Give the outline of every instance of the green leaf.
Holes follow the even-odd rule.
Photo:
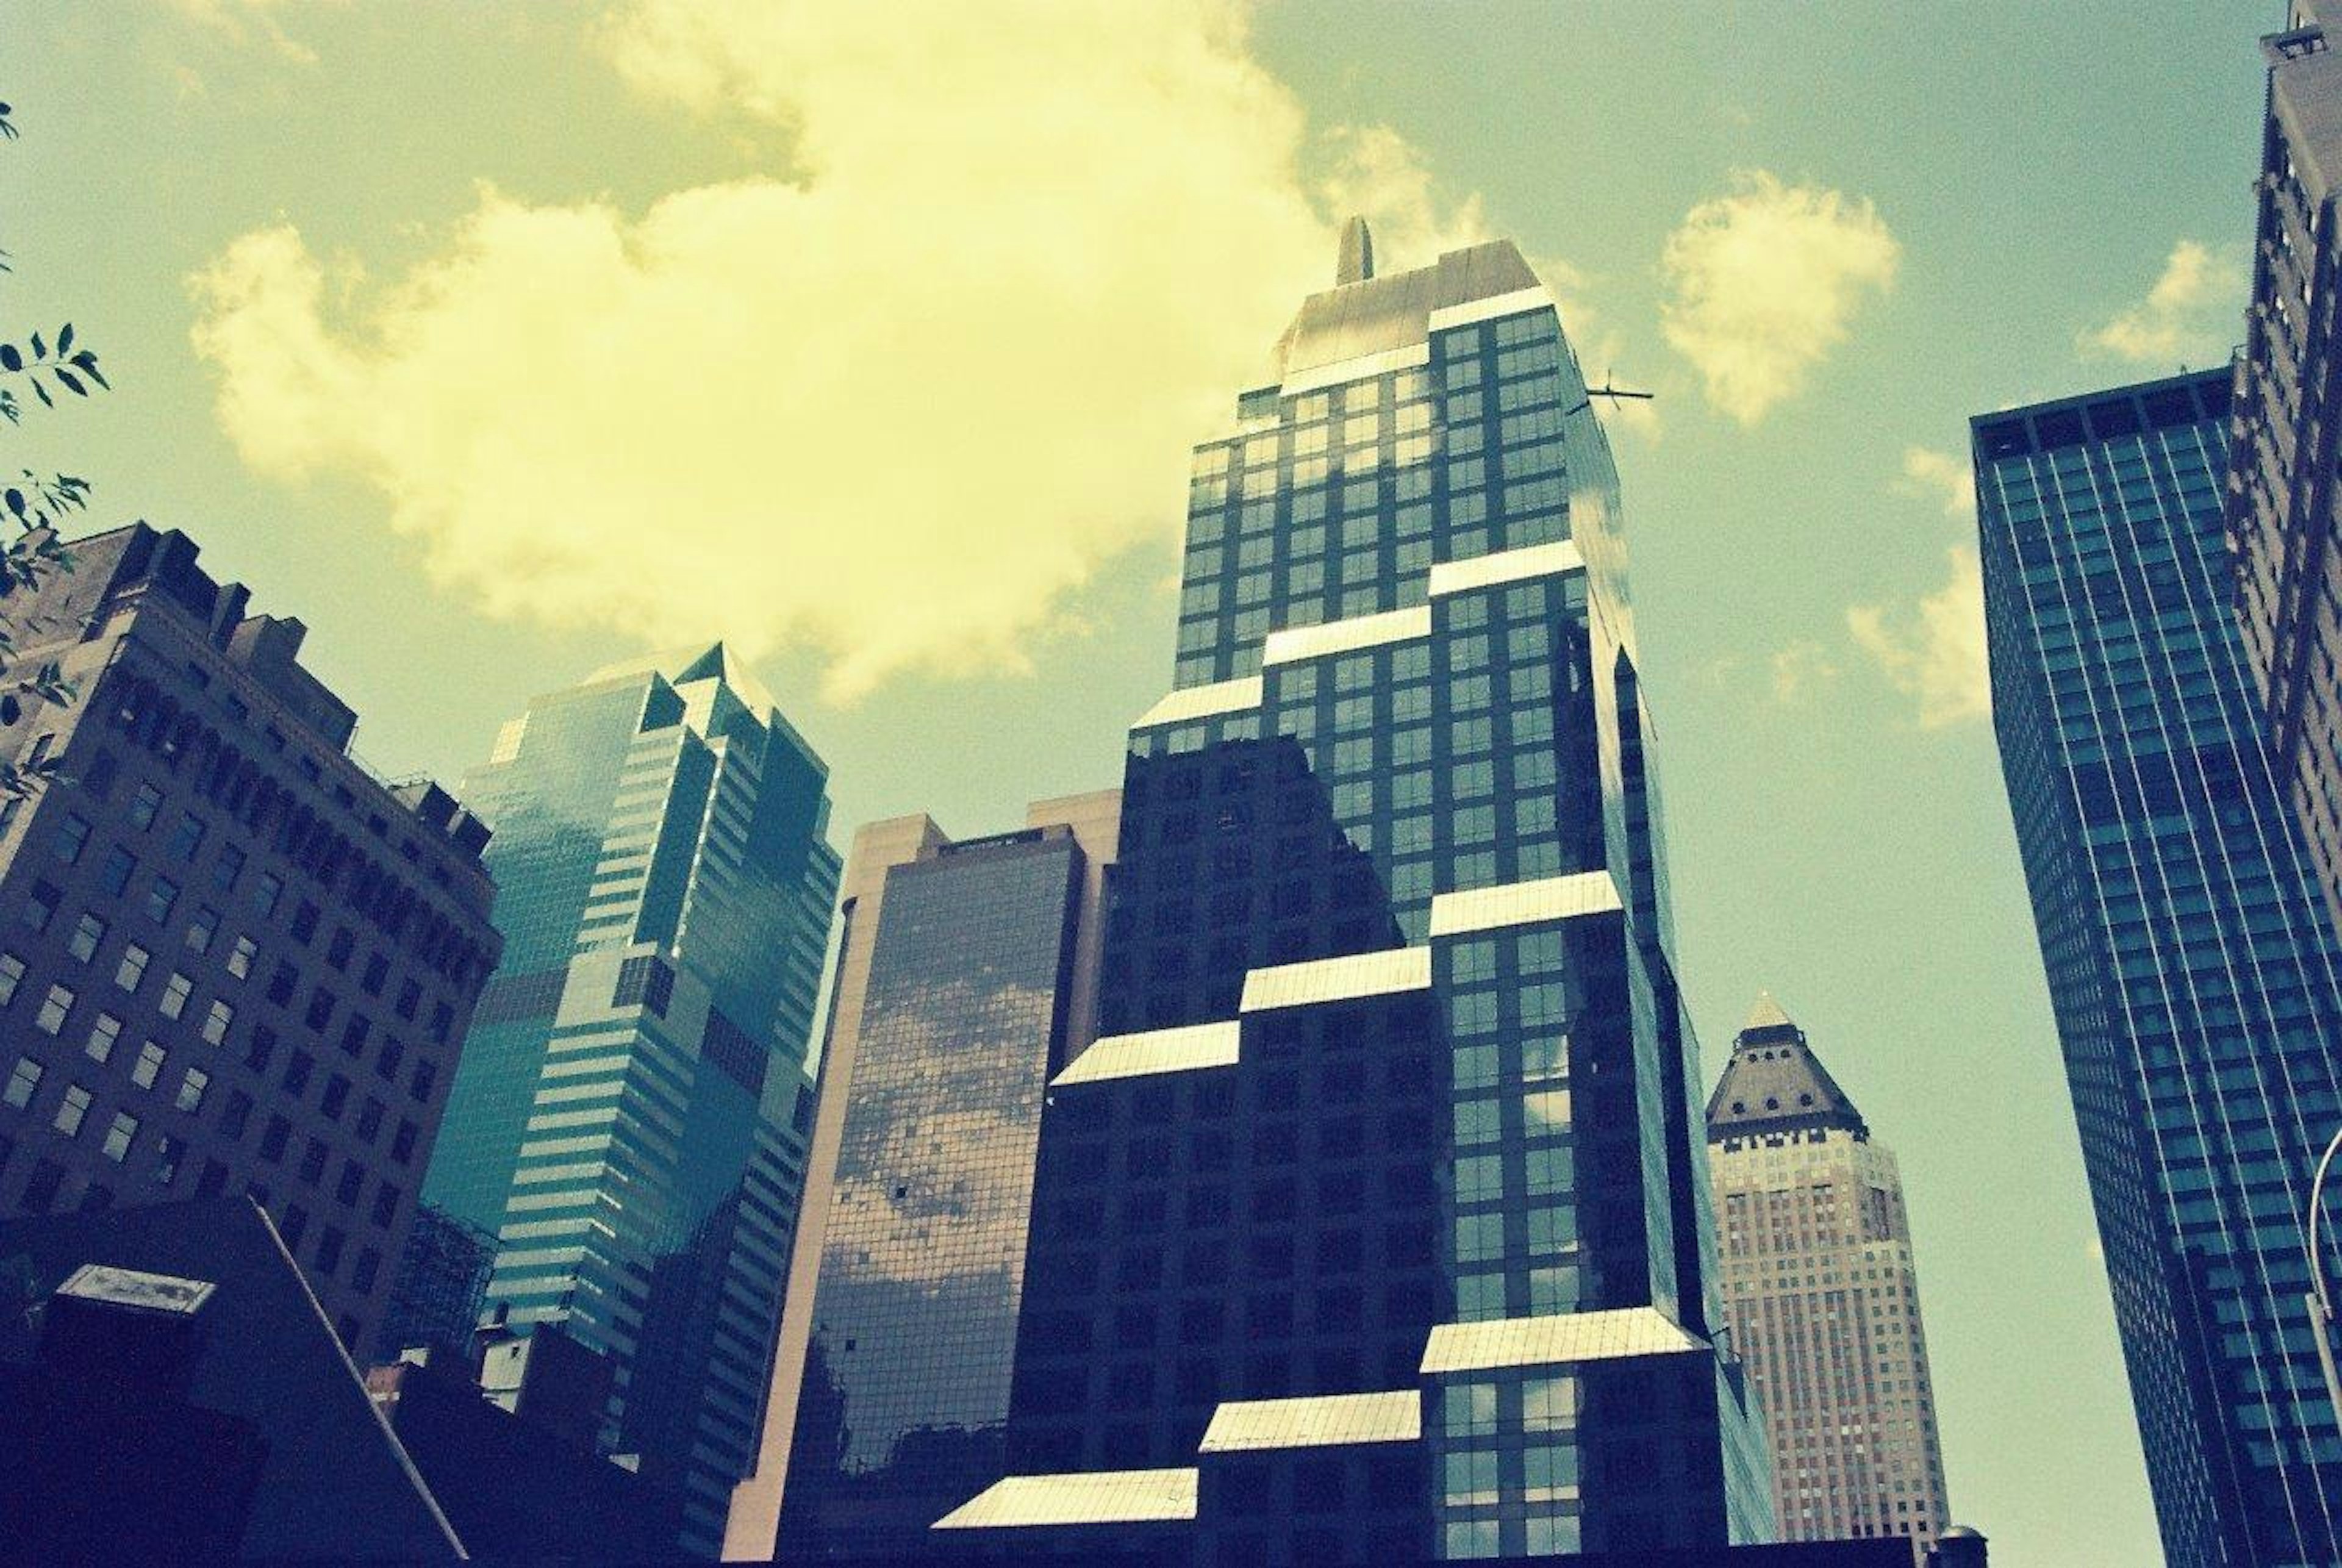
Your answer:
[[[21,518],[26,514],[27,507],[24,494],[21,490],[12,487],[6,490],[4,496],[0,496],[0,500],[4,500],[10,512]]]
[[[45,406],[55,408],[54,399],[42,383],[35,379],[31,384],[36,394]]]
[[[36,360],[45,359],[47,355],[47,348],[41,335],[37,331],[32,334],[29,340]]]
[[[80,396],[85,397],[89,395],[86,386],[74,373],[60,367],[53,370],[53,374],[66,388]]]
[[[75,335],[75,329],[73,324],[67,323],[60,329],[56,345],[56,351],[60,358],[66,357],[71,349]]]
[[[24,368],[23,355],[15,345],[0,345],[0,367],[11,373],[19,372]]]

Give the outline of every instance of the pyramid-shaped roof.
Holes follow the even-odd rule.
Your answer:
[[[1707,1104],[1706,1116],[1709,1139],[1817,1130],[1841,1130],[1867,1140],[1867,1128],[1857,1108],[1812,1052],[1803,1033],[1768,993],[1762,993],[1736,1039],[1732,1056]]]

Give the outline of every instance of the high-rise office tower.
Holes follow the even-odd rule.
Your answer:
[[[685,1547],[711,1554],[720,1547],[730,1491],[752,1461],[796,1216],[811,1097],[803,1067],[839,864],[826,842],[826,768],[722,645],[597,672],[582,685],[535,700],[467,784],[500,832],[489,864],[497,876],[504,961],[483,994],[424,1192],[426,1201],[497,1240],[487,1299],[523,1334],[548,1322],[614,1363],[606,1448],[640,1454],[644,1471],[683,1493]]]
[[[1336,286],[1308,297],[1277,349],[1276,380],[1240,395],[1233,428],[1196,449],[1174,688],[1132,729],[1101,985],[1101,1037],[1054,1079],[1043,1124],[1004,1480],[937,1523],[961,1545],[1022,1543],[1046,1523],[1192,1533],[1200,1561],[1353,1562],[1371,1553],[1469,1557],[1758,1538],[1770,1530],[1769,1483],[1734,1364],[1711,1342],[1718,1322],[1689,1032],[1678,999],[1610,454],[1548,295],[1509,243],[1457,250],[1418,270],[1376,277],[1362,225],[1346,235]]]
[[[2246,648],[2263,693],[2270,753],[2322,881],[2332,915],[2342,922],[2342,327],[2335,314],[2342,267],[2336,195],[2342,180],[2342,60],[2317,14],[2334,15],[2336,0],[2293,0],[2288,30],[2262,40],[2268,68],[2252,302],[2237,382],[2237,399],[2227,479],[2227,519]]]
[[[924,815],[874,823],[859,831],[846,865],[839,976],[822,1057],[820,1104],[759,1472],[740,1491],[727,1551],[736,1555],[772,1556],[777,1505],[780,1561],[896,1561],[919,1553],[933,1521],[1003,1474],[1011,1367],[1024,1277],[1035,1152],[1046,1083],[1086,1045],[1095,1012],[1103,872],[1113,854],[1119,797],[1109,792],[1034,804],[1022,830],[955,843]]]
[[[365,1355],[384,1312],[474,1002],[497,955],[490,881],[479,860],[488,830],[434,784],[380,783],[348,752],[356,715],[299,664],[300,621],[246,614],[248,590],[207,576],[188,537],[137,524],[75,543],[74,567],[0,599],[14,677],[55,661],[79,694],[64,706],[30,699],[0,742],[12,762],[54,761],[60,775],[32,796],[0,807],[0,1215],[126,1206],[246,1190],[260,1198],[352,1353]]]
[[[1949,1524],[1913,1250],[1896,1162],[1780,1007],[1763,994],[1742,1028],[1706,1111],[1709,1167],[1719,1208],[1724,1307],[1736,1349],[1760,1394],[1774,1456],[1776,1511],[1784,1540],[1825,1540],[1900,1535],[1928,1543]]]
[[[2310,1336],[2304,1228],[2312,1164],[2342,1116],[2336,945],[2316,881],[2271,768],[2227,590],[2219,487],[2227,455],[2229,375],[2223,369],[1980,416],[1972,421],[1995,723],[2161,1528],[2172,1564],[2342,1562],[2342,1450]]]

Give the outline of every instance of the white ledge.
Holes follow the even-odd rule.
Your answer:
[[[1427,330],[1433,333],[1540,308],[1553,308],[1556,303],[1550,292],[1541,285],[1436,308],[1428,314]]]
[[[1271,665],[1429,636],[1432,628],[1429,606],[1423,605],[1311,625],[1297,626],[1269,633],[1264,646],[1263,664]]]
[[[1607,870],[1596,871],[1478,889],[1436,894],[1433,899],[1428,930],[1431,936],[1447,936],[1620,911],[1624,904],[1615,880]]]
[[[1586,566],[1580,549],[1573,541],[1561,540],[1450,562],[1435,564],[1429,572],[1428,593],[1433,597],[1548,575],[1561,575],[1583,572]]]
[[[1421,1390],[1409,1390],[1220,1403],[1200,1444],[1204,1453],[1417,1441],[1421,1435]]]
[[[1253,675],[1207,684],[1172,690],[1136,720],[1131,727],[1136,729],[1208,717],[1259,707],[1264,696],[1263,677]]]
[[[1430,948],[1405,947],[1252,970],[1246,974],[1240,1011],[1250,1013],[1426,989],[1432,984]]]
[[[1197,1507],[1197,1470],[1184,1468],[1006,1477],[930,1525],[933,1530],[1055,1526],[1195,1520]]]
[[[1651,1306],[1438,1325],[1431,1331],[1419,1371],[1431,1375],[1701,1352],[1711,1347]]]
[[[1158,1074],[1235,1065],[1238,1062],[1240,1025],[1234,1020],[1098,1038],[1053,1080],[1053,1087]]]

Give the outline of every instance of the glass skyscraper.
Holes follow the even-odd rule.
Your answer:
[[[1042,1525],[1192,1533],[1198,1561],[1266,1563],[1719,1543],[1770,1534],[1769,1476],[1735,1363],[1721,1353],[1691,1035],[1679,999],[1610,454],[1549,295],[1509,243],[1457,250],[1418,270],[1375,277],[1363,226],[1353,225],[1335,287],[1309,297],[1278,346],[1276,380],[1239,396],[1234,428],[1196,449],[1173,690],[1132,728],[1100,990],[1100,1038],[1055,1078],[1043,1123],[1004,1480],[937,1523],[960,1543],[1015,1549]]]
[[[796,1217],[812,1101],[803,1067],[839,865],[826,842],[826,768],[722,646],[602,671],[577,687],[535,700],[468,784],[498,832],[493,859],[504,959],[475,1013],[424,1200],[496,1238],[487,1299],[522,1333],[551,1322],[613,1363],[616,1383],[602,1442],[684,1494],[681,1543],[711,1556],[720,1546],[730,1491],[752,1461]]]
[[[2172,1564],[2329,1564],[2342,1560],[2342,1452],[2306,1313],[2305,1213],[2313,1163],[2341,1119],[2337,954],[2320,894],[2263,744],[2260,714],[2229,602],[2220,491],[2228,454],[2229,375],[2225,369],[1981,416],[1972,421],[1995,721],[2164,1542]]]
[[[1050,1078],[1086,1045],[1097,963],[1097,896],[1116,832],[1118,796],[1106,793],[1035,804],[1022,830],[953,842],[925,816],[872,823],[857,833],[846,872],[846,934],[822,1065],[822,1104],[764,1453],[734,1512],[733,1552],[771,1555],[777,1503],[779,1561],[899,1561],[926,1548],[932,1521],[1001,1476],[1041,1104]]]

